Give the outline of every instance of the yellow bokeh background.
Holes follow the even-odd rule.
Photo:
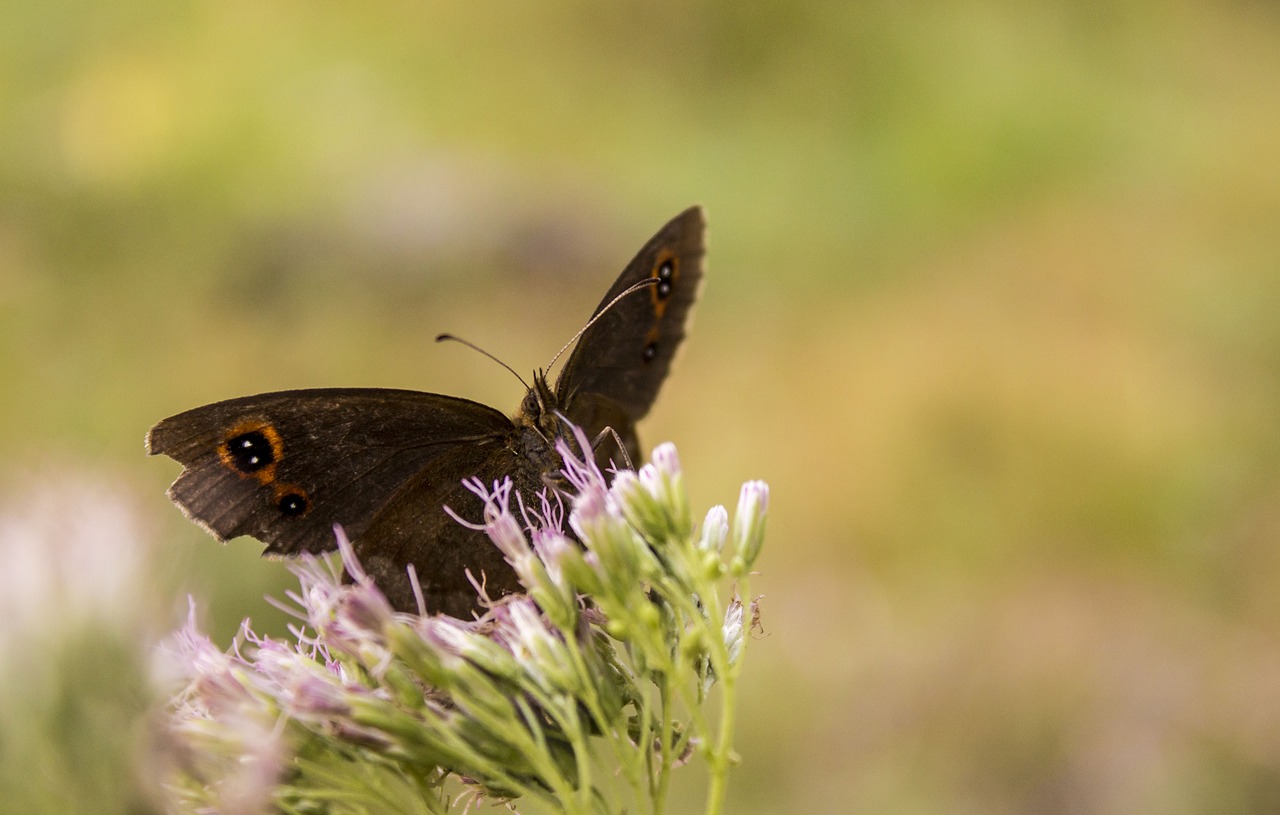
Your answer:
[[[749,649],[730,812],[1271,812],[1280,809],[1280,129],[1280,9],[1254,2],[955,3],[457,3],[302,4],[269,0],[85,3],[8,3],[0,17],[0,512],[17,512],[33,479],[51,483],[74,514],[83,478],[117,485],[159,545],[150,607],[159,634],[180,623],[189,591],[223,644],[243,616],[280,633],[285,619],[262,600],[292,583],[250,540],[216,547],[162,496],[178,466],[143,456],[142,436],[160,418],[206,402],[266,390],[344,385],[402,387],[461,395],[514,411],[523,390],[495,364],[433,336],[454,331],[524,371],[544,365],[585,319],[613,278],[654,229],[692,202],[709,210],[709,272],[692,333],[641,440],[677,442],[696,508],[735,501],[740,482],[761,477],[773,486],[769,536],[760,565],[764,633]],[[696,768],[674,789],[673,812],[700,811]],[[110,799],[116,777],[80,779]]]

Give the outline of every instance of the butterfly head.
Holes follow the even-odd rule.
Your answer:
[[[522,402],[517,418],[518,423],[531,427],[550,443],[562,433],[562,411],[558,398],[547,380],[545,371],[539,370],[534,372],[533,383]]]

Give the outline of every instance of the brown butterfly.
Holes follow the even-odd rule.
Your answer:
[[[684,336],[703,276],[705,218],[700,207],[692,207],[674,218],[646,243],[604,296],[552,388],[542,370],[534,372],[533,383],[513,417],[471,400],[410,390],[346,388],[281,391],[227,400],[187,411],[157,423],[146,436],[148,453],[169,455],[185,467],[167,494],[191,519],[222,541],[246,534],[266,543],[265,555],[320,553],[335,549],[333,524],[342,523],[364,568],[398,610],[417,611],[406,567],[413,563],[429,610],[463,617],[478,609],[477,593],[465,574],[468,568],[494,597],[520,589],[512,570],[485,535],[459,524],[443,510],[446,505],[463,518],[480,519],[482,503],[460,483],[473,476],[487,483],[509,476],[527,503],[558,474],[561,464],[553,444],[570,433],[565,419],[599,442],[595,457],[603,466],[616,457],[619,440],[631,462],[640,459],[635,424],[648,413]]]

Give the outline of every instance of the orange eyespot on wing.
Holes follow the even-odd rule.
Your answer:
[[[252,478],[265,486],[274,482],[276,467],[284,454],[283,440],[274,426],[268,422],[257,420],[250,420],[237,425],[227,432],[225,440],[217,447],[218,458],[224,466],[243,477]]]
[[[226,438],[217,448],[218,461],[243,478],[251,478],[272,490],[272,503],[281,514],[288,517],[299,517],[310,511],[313,502],[306,491],[298,485],[277,481],[277,468],[285,453],[283,439],[275,426],[267,421],[249,420],[238,424],[226,433]]]
[[[658,257],[649,276],[659,282],[649,287],[651,300],[654,310],[655,320],[661,320],[666,310],[668,301],[680,276],[680,258],[670,251],[663,251]]]

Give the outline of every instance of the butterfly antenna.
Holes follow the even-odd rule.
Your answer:
[[[546,368],[547,372],[553,368],[556,362],[578,339],[619,302],[628,296],[644,288],[656,285],[660,282],[657,278],[651,277],[634,284],[626,289],[601,308],[556,354]]]
[[[514,369],[500,359],[471,342],[452,334],[442,333],[435,338],[437,342],[453,341],[461,344],[479,353],[497,363],[507,370],[521,382],[527,390],[530,387]]]

